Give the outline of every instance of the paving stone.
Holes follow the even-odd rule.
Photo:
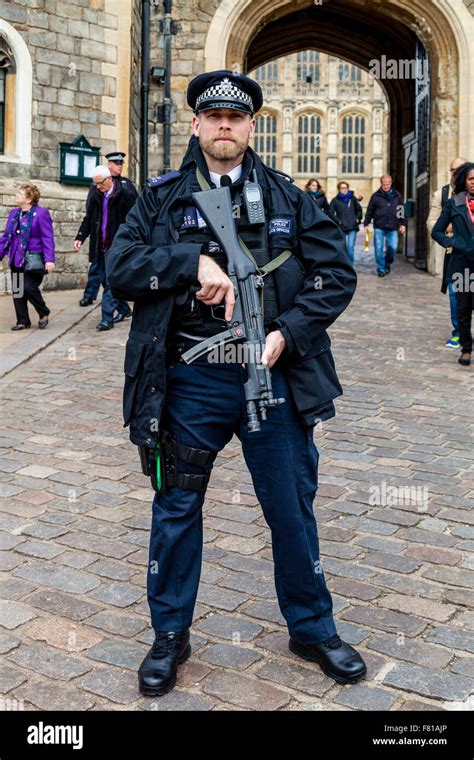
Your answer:
[[[280,684],[294,690],[306,693],[315,696],[323,696],[334,684],[333,680],[324,674],[317,664],[307,663],[302,666],[302,660],[294,656],[286,661],[282,661],[271,658],[266,661],[255,673],[257,677],[273,683]]]
[[[66,689],[63,683],[59,684],[49,681],[41,681],[29,679],[28,683],[15,690],[15,697],[30,703],[40,710],[47,711],[84,711],[92,709],[97,700],[93,696],[74,688]]]
[[[388,711],[397,700],[397,696],[392,692],[383,689],[371,687],[364,684],[356,684],[345,688],[334,698],[334,702],[356,710],[377,711]]]
[[[26,541],[17,547],[15,551],[25,555],[43,559],[51,559],[59,555],[65,551],[61,546],[59,548],[51,543],[36,541]]]
[[[397,591],[413,595],[417,595],[431,599],[440,599],[442,594],[442,589],[434,585],[418,579],[418,577],[409,577],[385,573],[378,575],[371,579],[371,582],[384,588],[388,588]]]
[[[100,580],[95,576],[79,571],[43,563],[38,562],[23,566],[14,572],[15,576],[24,578],[45,586],[72,593],[85,593],[99,586]]]
[[[251,617],[282,625],[286,625],[286,622],[280,611],[277,602],[269,602],[259,601],[257,602],[252,602],[245,607],[244,613]]]
[[[437,626],[431,631],[427,637],[427,640],[448,646],[450,648],[467,652],[474,653],[474,637],[472,633],[466,630],[453,628],[446,626]]]
[[[120,704],[129,704],[136,701],[140,696],[138,689],[137,674],[127,670],[123,670],[116,668],[95,668],[90,673],[75,682],[80,688],[98,695],[112,702]]]
[[[433,621],[444,622],[450,619],[456,613],[456,609],[453,605],[443,604],[427,600],[400,594],[390,594],[380,599],[380,606],[409,614],[415,614],[421,617],[425,617]]]
[[[87,657],[98,661],[104,663],[130,669],[136,671],[139,667],[149,648],[137,644],[116,639],[109,639],[98,643],[87,651]]]
[[[407,549],[406,556],[432,563],[451,566],[455,565],[463,558],[460,554],[443,550],[438,547],[414,546]]]
[[[24,475],[35,478],[45,479],[52,475],[56,474],[58,471],[52,468],[46,467],[39,465],[29,465],[17,471],[17,475]]]
[[[230,611],[236,610],[241,604],[248,600],[248,596],[234,591],[230,591],[216,587],[200,584],[198,595],[198,601],[209,606],[227,610]]]
[[[13,689],[26,681],[27,677],[23,672],[18,669],[2,663],[2,667],[0,669],[0,694],[6,694]]]
[[[19,599],[23,600],[27,595],[37,587],[33,584],[26,581],[21,581],[17,579],[8,579],[0,582],[0,599],[7,600],[5,599],[15,600]]]
[[[349,621],[363,624],[375,628],[379,628],[391,632],[403,633],[409,636],[414,636],[422,632],[427,627],[427,622],[420,619],[412,615],[410,616],[405,614],[377,608],[359,605],[342,613],[342,618]]]
[[[427,545],[443,547],[451,547],[456,543],[456,539],[451,535],[443,533],[434,533],[430,531],[412,527],[401,531],[396,535],[402,539],[407,539],[411,542],[420,543],[424,545]]]
[[[122,559],[134,551],[133,547],[121,541],[100,536],[96,536],[86,533],[70,533],[66,535],[58,538],[58,542],[75,549],[81,549],[88,552],[94,552],[102,557],[105,555],[117,559]]]
[[[100,629],[109,633],[116,634],[126,637],[136,636],[140,632],[148,627],[148,622],[136,615],[131,615],[113,610],[105,610],[87,618],[87,625]]]
[[[443,600],[447,602],[451,602],[459,606],[465,606],[469,607],[474,608],[474,591],[469,591],[466,589],[445,589],[443,592]]]
[[[31,595],[28,599],[29,606],[36,608],[77,621],[83,620],[98,612],[101,608],[99,605],[80,599],[72,595],[58,591],[53,592],[42,590]]]
[[[434,567],[423,572],[423,577],[451,585],[464,587],[468,589],[474,588],[474,572],[451,567],[452,568]]]
[[[365,517],[360,516],[340,517],[336,526],[348,530],[355,530],[373,534],[371,533],[386,535],[390,535],[396,532],[398,526]]]
[[[221,538],[216,541],[216,546],[223,549],[232,551],[247,555],[255,554],[266,546],[262,540],[255,538],[239,537],[231,535]]]
[[[171,692],[158,698],[145,698],[139,709],[154,711],[210,711],[216,703],[214,700],[192,693],[181,691],[177,686]],[[178,671],[178,681],[180,681],[182,672],[182,667]]]
[[[133,577],[136,573],[136,568],[131,568],[122,563],[111,560],[99,560],[88,566],[90,572],[113,579],[126,581]]]
[[[26,626],[23,630],[29,638],[41,641],[45,641],[48,645],[63,649],[68,652],[79,652],[93,646],[101,641],[101,637],[97,632],[75,622],[59,618],[57,616],[50,618],[42,617],[35,620]]]
[[[24,540],[22,537],[1,531],[0,534],[0,552],[7,551],[15,547]]]
[[[349,579],[338,577],[334,577],[331,582],[331,590],[346,597],[360,599],[366,601],[372,600],[378,597],[381,592],[380,588],[351,579]]]
[[[34,613],[29,609],[13,601],[0,600],[0,626],[11,630],[31,619],[35,617]]]
[[[407,636],[403,636],[387,634],[377,634],[370,639],[365,645],[369,648],[381,653],[389,655],[398,660],[406,660],[436,670],[442,670],[453,657],[452,652],[440,647],[421,641],[414,640]]]
[[[362,580],[370,578],[375,575],[375,571],[368,568],[331,558],[325,558],[322,564],[323,564],[324,572],[333,575],[335,575]]]
[[[266,683],[236,672],[213,672],[204,680],[202,688],[205,694],[216,697],[222,700],[246,709],[259,711],[264,710],[276,710],[282,708],[290,702],[289,694]]]
[[[362,564],[389,570],[400,573],[404,573],[408,574],[413,572],[421,566],[421,562],[414,559],[411,559],[405,555],[398,555],[382,552],[369,552],[365,557],[360,560]]]
[[[10,651],[15,648],[21,643],[20,640],[10,634],[0,633],[0,654],[4,654]]]
[[[81,551],[64,551],[60,558],[60,564],[80,569],[87,567],[97,560],[97,555]]]
[[[58,527],[44,523],[37,523],[23,528],[22,534],[34,537],[36,538],[51,539],[57,538],[58,536],[63,535],[67,532],[67,529]]]
[[[465,700],[470,694],[474,685],[473,680],[460,675],[450,673],[446,671],[435,671],[415,664],[399,663],[384,677],[383,684],[410,692],[414,692],[425,696],[452,701]]]
[[[231,553],[222,554],[224,555],[215,558],[219,565],[238,571],[246,572],[266,577],[273,578],[274,572],[274,568],[273,563],[269,561],[240,555]]]
[[[231,640],[238,643],[252,641],[263,630],[262,626],[244,619],[238,616],[229,616],[222,614],[213,614],[201,621],[193,627],[196,630],[219,638]]]
[[[218,585],[228,588],[243,592],[245,594],[249,593],[258,597],[273,599],[276,593],[273,579],[271,580],[266,580],[260,577],[257,577],[248,573],[232,572],[226,574],[218,579]]]
[[[354,646],[367,639],[370,634],[370,631],[355,625],[347,621],[337,620],[336,625],[337,631],[341,638],[348,643]]]
[[[13,569],[24,563],[25,559],[20,556],[12,551],[0,551],[0,572],[5,572]]]
[[[89,596],[102,602],[120,607],[126,607],[138,601],[143,595],[143,590],[129,584],[117,582],[102,583],[100,587],[91,593]]]
[[[200,655],[200,659],[215,665],[227,668],[242,670],[260,659],[261,655],[251,649],[229,644],[213,644]]]
[[[69,654],[65,654],[59,651],[41,644],[34,644],[28,645],[24,644],[9,655],[8,659],[13,661],[24,668],[30,669],[38,673],[45,675],[54,679],[65,680],[69,680],[87,672],[92,667],[83,661]]]

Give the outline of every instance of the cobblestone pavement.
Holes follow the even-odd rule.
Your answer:
[[[345,394],[337,403],[337,416],[314,434],[320,453],[320,484],[315,506],[321,538],[324,569],[333,595],[339,633],[363,653],[369,668],[368,681],[342,687],[287,650],[287,630],[279,611],[273,586],[270,538],[236,440],[217,458],[205,506],[205,559],[192,633],[193,655],[180,670],[176,689],[157,700],[139,696],[136,670],[152,639],[145,593],[145,577],[152,494],[121,421],[123,351],[128,326],[122,324],[108,334],[96,334],[93,314],[0,381],[1,436],[0,505],[0,707],[15,698],[24,709],[135,710],[347,710],[466,709],[474,682],[473,573],[469,552],[473,547],[474,446],[473,368],[460,368],[455,351],[443,348],[449,332],[448,300],[439,293],[439,281],[399,260],[385,280],[376,278],[370,261],[361,261],[359,285],[354,302],[332,330],[336,359]]]

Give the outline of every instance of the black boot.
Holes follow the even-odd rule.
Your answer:
[[[142,694],[149,696],[161,696],[172,690],[175,686],[178,666],[186,661],[191,653],[189,628],[181,632],[173,632],[155,631],[155,642],[140,666],[138,673],[139,687]]]
[[[303,659],[317,662],[325,674],[333,678],[337,683],[346,684],[352,684],[364,677],[367,672],[367,668],[362,658],[354,648],[345,642],[336,634],[326,641],[316,644],[309,644],[299,643],[290,637],[289,644],[289,649]]]

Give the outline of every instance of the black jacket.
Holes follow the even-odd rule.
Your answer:
[[[362,217],[362,209],[358,200],[354,195],[353,191],[349,191],[351,196],[347,204],[337,196],[330,201],[329,210],[331,215],[339,225],[344,233],[354,230],[358,230]]]
[[[83,242],[90,235],[89,256],[89,262],[96,261],[101,254],[102,234],[101,230],[102,208],[102,193],[94,187],[89,193],[86,204],[86,213],[75,238]],[[108,214],[108,237],[111,242],[114,238],[120,225],[124,222],[128,212],[134,204],[136,196],[125,187],[114,180],[114,190],[109,199]]]
[[[406,226],[407,222],[405,214],[404,202],[400,193],[394,189],[391,199],[388,201],[384,192],[380,189],[373,193],[369,201],[364,221],[364,226],[368,226],[373,218],[373,227],[385,230],[398,230],[400,226]]]
[[[114,296],[135,302],[132,323],[125,354],[125,382],[123,404],[124,424],[129,425],[132,443],[150,446],[155,445],[166,392],[165,343],[175,295],[196,283],[201,244],[176,242],[173,230],[183,222],[183,205],[192,203],[191,193],[200,190],[195,171],[197,164],[210,183],[209,174],[197,141],[192,139],[180,171],[151,179],[117,234],[106,259],[107,275]],[[296,253],[273,273],[281,312],[271,328],[282,330],[288,345],[279,360],[285,364],[285,372],[298,410],[307,427],[314,425],[316,420],[335,416],[333,399],[342,394],[330,348],[330,340],[326,330],[349,304],[356,287],[356,274],[348,259],[344,238],[337,226],[306,194],[275,171],[263,165],[258,156],[249,148],[267,206],[267,225],[273,219],[288,220],[288,224],[278,225],[286,233],[272,231],[272,258],[288,247]]]
[[[452,253],[447,255],[447,263],[445,271],[445,278],[449,282],[456,273],[463,275],[465,269],[474,272],[474,226],[470,218],[466,203],[466,192],[461,192],[448,200],[444,206],[441,214],[434,226],[431,234],[433,239],[445,248],[452,248]],[[446,235],[445,232],[450,223],[454,232],[452,236]]]
[[[329,210],[329,204],[326,196],[324,192],[322,192],[317,196],[307,191],[307,193],[311,199],[315,202],[320,209],[327,214],[330,215]]]

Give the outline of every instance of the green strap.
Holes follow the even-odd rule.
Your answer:
[[[275,270],[286,261],[289,257],[293,255],[291,251],[287,249],[280,254],[275,258],[262,267],[258,266],[250,250],[239,235],[239,241],[244,252],[248,255],[255,265],[258,272],[264,276],[265,275]],[[196,174],[199,185],[203,191],[210,190],[211,188],[205,177],[196,165]]]

